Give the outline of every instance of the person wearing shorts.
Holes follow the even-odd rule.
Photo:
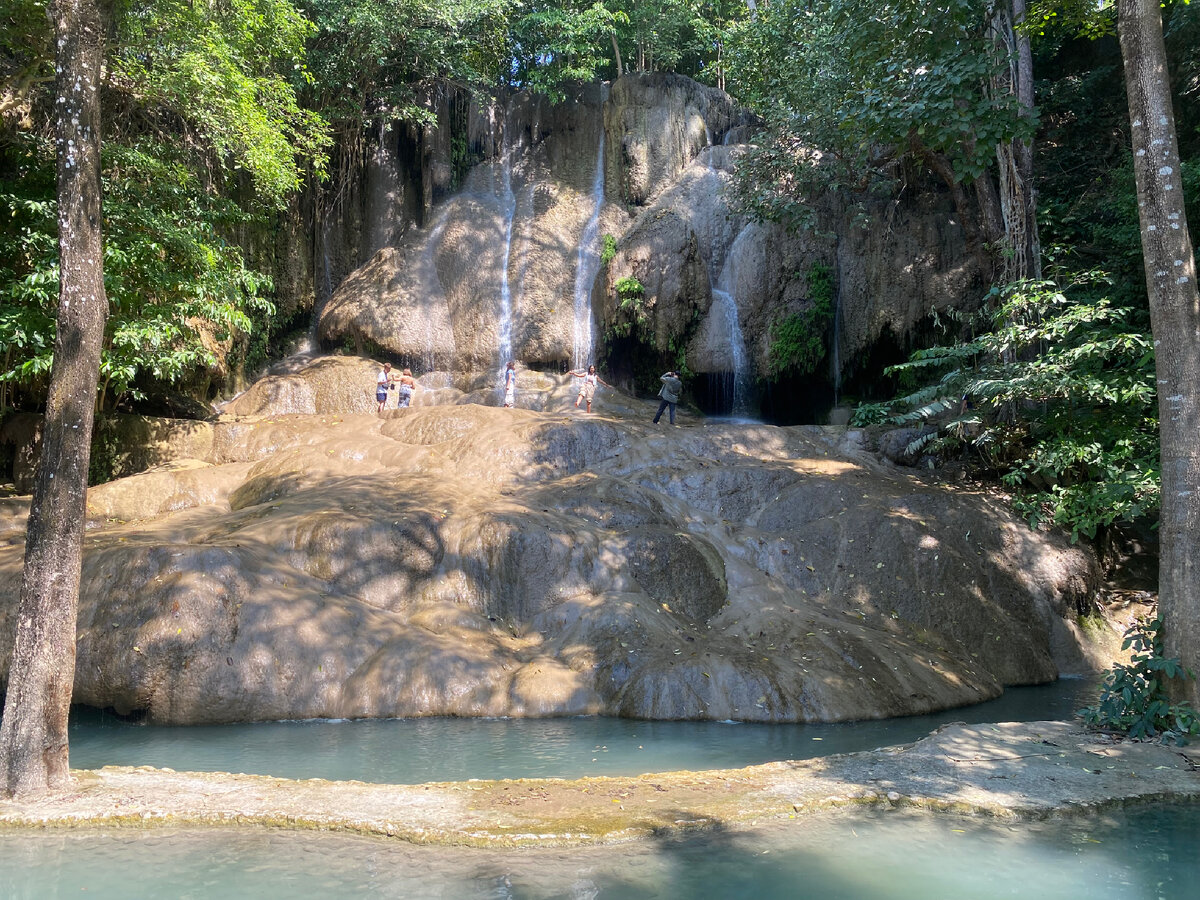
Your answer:
[[[599,378],[594,365],[589,365],[586,371],[573,372],[569,373],[574,377],[583,378],[575,404],[575,408],[579,408],[581,401],[586,401],[586,412],[590,413],[598,382],[610,388],[610,385]]]
[[[392,380],[391,373],[391,367],[389,363],[385,363],[377,376],[377,386],[376,390],[377,412],[382,413],[385,408],[389,389]]]

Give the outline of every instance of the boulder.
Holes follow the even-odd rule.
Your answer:
[[[402,361],[423,372],[437,370],[462,374],[493,370],[509,358],[540,369],[595,362],[605,333],[621,334],[636,323],[636,336],[661,356],[683,354],[692,373],[738,373],[746,381],[770,377],[771,337],[780,319],[809,311],[815,301],[808,277],[817,263],[832,272],[838,326],[822,337],[839,345],[832,357],[845,369],[881,341],[902,346],[933,309],[972,307],[981,298],[984,275],[946,192],[929,182],[913,183],[899,198],[813,196],[813,228],[793,232],[776,224],[750,223],[729,196],[736,163],[753,139],[754,120],[727,95],[678,75],[625,75],[609,86],[592,84],[559,105],[520,92],[468,106],[462,138],[478,160],[453,187],[444,180],[436,202],[407,225],[395,220],[397,203],[378,203],[377,216],[393,216],[362,239],[362,265],[337,283],[319,315],[318,338],[325,348],[344,346]],[[392,197],[406,182],[398,149],[387,162],[371,162],[381,196]],[[635,278],[644,288],[635,313],[615,291],[620,278]],[[607,265],[600,264],[605,234],[615,240],[616,254]],[[714,291],[729,302],[714,305]],[[387,130],[379,147],[390,147]]]
[[[1040,682],[1105,664],[1111,647],[1092,647],[1074,622],[1097,586],[1093,555],[1054,532],[1032,532],[993,497],[925,482],[915,473],[880,464],[821,428],[722,424],[668,428],[649,424],[652,405],[602,391],[592,417],[574,410],[570,379],[546,376],[535,411],[456,403],[372,413],[297,414],[263,405],[252,418],[227,415],[212,423],[206,455],[91,488],[79,611],[75,700],[166,723],[204,723],[311,717],[606,714],[673,719],[832,721],[922,713],[995,697],[1004,685]],[[0,548],[0,660],[12,638],[23,546],[15,527]],[[341,381],[316,361],[314,405]],[[23,511],[10,501],[6,515],[18,524]]]

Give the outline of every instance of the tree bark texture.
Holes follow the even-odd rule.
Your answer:
[[[1036,200],[1033,177],[1033,149],[1031,140],[1015,139],[998,143],[996,150],[999,177],[998,198],[1006,247],[1002,276],[1004,281],[1041,278],[1040,243],[1036,215]],[[1007,63],[1007,72],[991,86],[995,96],[1010,95],[1017,99],[1023,119],[1032,119],[1034,112],[1034,94],[1031,51],[1029,37],[1021,28],[1026,16],[1026,0],[1010,0],[1008,6],[997,4],[992,13],[991,27],[994,46]]]
[[[24,796],[64,788],[69,782],[67,719],[74,678],[76,622],[87,478],[101,345],[108,307],[103,281],[101,230],[100,135],[99,84],[105,39],[97,0],[57,0],[49,7],[56,38],[56,86],[55,129],[57,149],[60,291],[54,359],[47,401],[42,453],[33,488],[20,599],[0,735],[0,776],[4,793]]]
[[[1128,99],[1142,244],[1155,350],[1162,464],[1159,607],[1165,623],[1164,634],[1167,656],[1177,657],[1190,669],[1200,673],[1200,295],[1197,290],[1195,264],[1186,218],[1159,0],[1118,0],[1119,28]],[[1200,692],[1195,681],[1172,684],[1173,694],[1200,708]]]

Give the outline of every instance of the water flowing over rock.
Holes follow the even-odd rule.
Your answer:
[[[814,305],[808,275],[818,263],[832,271],[840,313],[836,330],[825,336],[836,380],[880,340],[902,344],[931,309],[974,304],[980,295],[980,261],[969,249],[950,200],[933,185],[916,185],[890,200],[813,197],[814,228],[796,234],[771,224],[752,224],[731,205],[727,190],[739,156],[753,137],[753,120],[724,93],[679,76],[641,75],[589,87],[559,105],[522,94],[506,95],[442,119],[460,122],[458,137],[476,162],[458,184],[440,175],[430,209],[409,220],[394,186],[427,177],[432,161],[407,176],[394,174],[401,154],[371,158],[374,198],[363,214],[387,221],[362,230],[365,264],[341,280],[320,314],[317,336],[326,348],[349,343],[426,371],[443,370],[458,375],[496,371],[510,356],[530,367],[561,370],[594,362],[603,338],[631,334],[654,361],[686,362],[688,370],[726,377],[732,405],[746,405],[750,385],[770,376],[771,331],[780,320]],[[643,287],[633,313],[615,290],[620,279],[632,279]],[[603,234],[615,239],[616,254],[605,266],[598,263]],[[733,359],[730,321],[743,336]]]
[[[768,721],[828,721],[918,713],[990,698],[1004,685],[1042,682],[1097,662],[1073,622],[1096,586],[1095,560],[1057,535],[1029,531],[996,498],[932,484],[862,453],[849,435],[817,428],[728,425],[652,426],[650,404],[602,389],[594,417],[575,411],[571,376],[541,376],[523,388],[542,411],[481,406],[455,387],[435,387],[411,409],[364,415],[344,400],[347,383],[370,397],[374,366],[361,360],[315,359],[265,385],[238,399],[251,416],[230,409],[186,438],[193,458],[91,488],[79,615],[75,700],[174,724],[316,717],[613,714],[638,717]],[[22,554],[20,501],[8,500],[0,552],[0,660],[12,640]]]

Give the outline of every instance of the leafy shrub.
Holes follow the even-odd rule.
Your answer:
[[[602,237],[602,244],[601,261],[602,265],[607,265],[615,257],[617,250],[617,242],[615,237],[609,233],[605,233]]]
[[[1165,688],[1165,681],[1174,678],[1194,678],[1193,673],[1183,667],[1177,658],[1164,658],[1161,616],[1154,619],[1138,619],[1126,632],[1122,648],[1134,650],[1129,664],[1115,664],[1105,677],[1098,705],[1080,710],[1079,714],[1090,727],[1117,731],[1136,739],[1160,738],[1164,742],[1186,743],[1188,736],[1200,733],[1200,719],[1187,702],[1171,703]]]
[[[1133,309],[1114,307],[1106,294],[1093,288],[1107,282],[1103,273],[1093,272],[1062,290],[1052,281],[1020,282],[992,290],[992,310],[972,317],[950,314],[969,334],[949,344],[918,351],[906,362],[886,370],[924,386],[893,402],[893,423],[905,425],[934,421],[941,427],[934,451],[968,447],[1000,472],[1002,481],[1014,491],[1014,505],[1034,527],[1048,521],[1071,531],[1073,541],[1120,520],[1133,520],[1156,510],[1159,502],[1159,462],[1153,348],[1147,325]]]
[[[104,277],[110,308],[101,358],[99,408],[126,395],[138,397],[135,381],[142,375],[175,384],[197,370],[218,363],[213,344],[252,332],[254,314],[263,320],[274,312],[267,295],[273,289],[269,275],[253,268],[227,234],[261,225],[261,220],[245,213],[233,202],[208,193],[175,147],[145,139],[134,145],[111,141],[103,147],[104,223]],[[58,293],[57,206],[53,193],[53,149],[47,140],[27,136],[9,147],[5,159],[13,164],[12,175],[0,188],[0,205],[10,213],[0,235],[0,380],[15,394],[23,390],[35,395],[52,359]]]
[[[770,373],[774,378],[786,374],[811,374],[826,355],[825,336],[833,317],[834,286],[831,268],[816,262],[808,271],[807,280],[811,305],[801,313],[794,313],[776,320],[772,328],[769,358]]]
[[[614,285],[618,298],[618,312],[621,318],[609,328],[612,336],[625,337],[635,330],[640,334],[645,332],[649,324],[649,319],[645,304],[645,287],[636,277],[626,276],[617,280]]]
[[[890,403],[862,403],[856,406],[850,421],[851,426],[862,427],[882,423],[888,419],[889,415]]]

